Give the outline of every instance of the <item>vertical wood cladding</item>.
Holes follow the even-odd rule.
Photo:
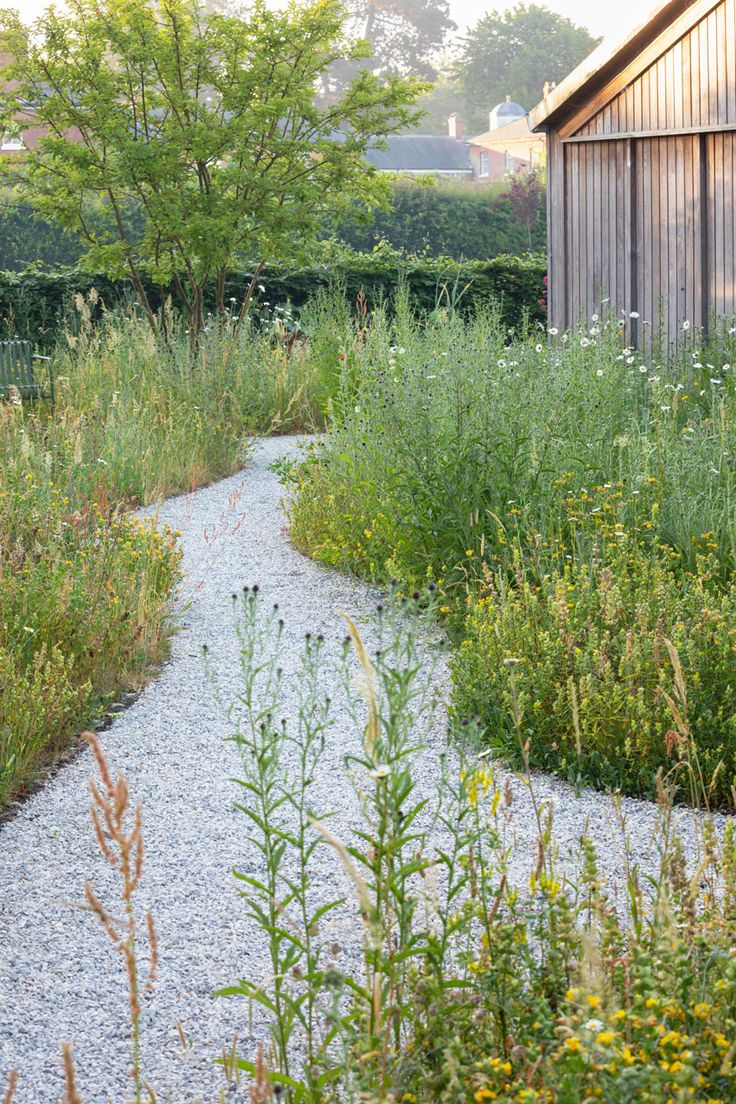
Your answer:
[[[630,323],[633,338],[658,331],[676,340],[685,322],[706,326],[713,315],[736,315],[736,0],[724,0],[659,56],[647,60],[637,76],[605,102],[590,101],[590,117],[580,120],[586,104],[576,103],[576,121],[550,133],[548,172],[550,179],[550,319],[560,329],[586,320],[607,300],[613,312],[639,312],[641,324]]]

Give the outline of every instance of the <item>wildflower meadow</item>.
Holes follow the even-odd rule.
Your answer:
[[[102,718],[123,693],[139,690],[166,653],[171,632],[170,603],[178,578],[177,534],[159,530],[155,524],[156,505],[164,496],[189,492],[244,465],[254,433],[308,427],[319,417],[318,386],[311,366],[285,349],[280,330],[249,331],[236,351],[222,329],[207,332],[193,363],[184,327],[162,346],[133,313],[114,312],[93,323],[90,312],[100,307],[94,290],[89,298],[78,297],[73,327],[61,334],[54,357],[57,374],[56,408],[12,398],[0,408],[0,449],[4,458],[0,478],[0,568],[2,572],[0,650],[3,690],[0,706],[0,805],[20,796],[73,743],[80,728]],[[146,521],[131,513],[135,506],[145,507]]]
[[[736,763],[734,660],[734,335],[726,326],[707,347],[688,329],[676,357],[631,348],[618,319],[592,319],[586,330],[559,336],[530,323],[511,335],[491,303],[467,317],[441,301],[431,316],[415,312],[405,292],[371,311],[335,290],[320,293],[289,329],[276,312],[252,319],[235,343],[229,326],[209,321],[194,355],[184,328],[159,340],[135,313],[115,309],[93,322],[94,301],[78,299],[77,324],[59,337],[57,408],[10,399],[2,409],[3,484],[2,798],[21,797],[124,690],[138,690],[156,671],[178,626],[171,602],[180,576],[179,535],[155,524],[156,502],[246,467],[257,434],[309,431],[297,460],[278,461],[292,541],[323,564],[367,577],[386,592],[376,610],[379,639],[369,648],[348,612],[335,671],[322,633],[308,633],[294,682],[284,682],[284,624],[279,607],[248,585],[231,596],[239,653],[239,692],[227,718],[241,768],[237,783],[243,838],[257,857],[232,880],[269,970],[222,979],[216,999],[233,1001],[264,1026],[256,1047],[234,1041],[221,1059],[228,1083],[254,1102],[523,1103],[736,1100],[735,846],[730,818]],[[168,934],[139,902],[148,864],[142,813],[92,735],[96,768],[92,826],[102,858],[121,881],[117,906],[109,883],[86,885],[84,903],[113,947],[129,1013],[131,1101],[159,1100],[145,1067],[146,1002],[157,987]],[[557,842],[553,805],[537,795],[538,769],[598,790],[595,800],[617,824],[623,881],[610,884],[595,823],[581,824],[573,863]],[[621,794],[650,797],[655,874],[642,872]],[[323,789],[331,731],[341,716],[355,731],[341,786]],[[74,1047],[64,1048],[65,1104],[83,1102]],[[424,757],[439,719],[447,741],[428,792]],[[535,816],[520,881],[517,825],[522,800]],[[335,827],[343,792],[352,792],[358,817],[348,838]],[[205,648],[201,674],[220,703],[216,671]],[[443,713],[441,669],[451,675],[449,713]],[[333,916],[347,918],[348,940],[333,935]],[[13,1101],[19,1079],[12,1071],[5,1099]]]
[[[693,799],[692,774],[699,776],[698,800],[728,809],[736,774],[736,687],[733,680],[736,634],[734,614],[736,402],[734,331],[725,325],[707,346],[686,327],[676,356],[626,346],[624,319],[593,317],[587,329],[559,336],[531,327],[524,336],[510,336],[490,307],[468,323],[451,313],[418,323],[398,300],[394,316],[378,311],[368,328],[353,331],[340,354],[350,386],[325,439],[311,446],[301,465],[287,473],[291,532],[300,547],[321,561],[385,584],[394,579],[407,594],[431,583],[442,597],[439,609],[458,647],[453,662],[455,715],[479,720],[487,744],[517,764],[525,747],[532,765],[558,771],[571,781],[653,797],[657,771],[677,773],[683,800]],[[676,733],[666,697],[672,670],[667,641],[676,646],[689,690]]]

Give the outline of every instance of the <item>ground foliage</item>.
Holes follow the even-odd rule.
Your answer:
[[[736,532],[732,505],[736,481],[736,386],[732,372],[733,337],[724,331],[717,355],[685,329],[681,354],[672,360],[628,348],[617,320],[605,324],[596,316],[586,330],[551,341],[541,327],[514,341],[491,311],[468,322],[451,313],[422,325],[401,308],[393,322],[382,312],[346,334],[340,355],[347,382],[329,437],[292,474],[291,532],[299,545],[321,560],[383,582],[396,578],[408,590],[432,580],[445,596],[440,610],[449,618],[459,646],[453,662],[457,714],[480,717],[486,741],[518,762],[522,752],[514,710],[524,715],[521,728],[530,761],[571,778],[639,794],[654,794],[656,771],[687,760],[704,778],[705,800],[728,805],[736,775],[734,700]],[[671,666],[665,640],[677,643],[688,689],[679,729],[670,722],[665,688]]]
[[[169,601],[179,573],[176,535],[134,518],[129,507],[153,503],[167,495],[190,490],[239,468],[245,461],[252,432],[310,427],[319,416],[318,384],[308,385],[311,370],[298,349],[289,352],[284,322],[246,333],[234,349],[229,335],[212,328],[193,361],[183,326],[173,325],[171,343],[164,347],[139,318],[105,314],[95,327],[90,318],[101,307],[94,292],[91,299],[78,296],[76,333],[66,333],[54,353],[58,394],[54,412],[47,403],[29,404],[13,393],[0,407],[0,677],[0,805],[20,794],[70,743],[83,725],[100,718],[107,704],[121,691],[140,688],[165,654],[172,627],[168,619]]]

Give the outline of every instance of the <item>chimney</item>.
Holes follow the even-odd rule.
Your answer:
[[[464,134],[464,129],[461,117],[457,112],[453,112],[449,117],[448,122],[448,132],[450,137],[459,140],[463,138]]]

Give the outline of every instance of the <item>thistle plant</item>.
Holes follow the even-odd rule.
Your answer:
[[[236,878],[244,885],[242,896],[251,919],[266,937],[271,973],[266,982],[245,980],[219,991],[222,996],[243,996],[266,1011],[270,1019],[270,1060],[278,1071],[278,1085],[285,1086],[290,1099],[318,1099],[322,1088],[334,1075],[328,1053],[334,1031],[324,1028],[324,991],[328,989],[326,953],[319,930],[327,915],[341,904],[340,897],[317,903],[310,878],[319,837],[312,823],[327,816],[312,805],[312,791],[329,721],[329,701],[320,690],[323,637],[307,635],[298,680],[299,706],[294,730],[278,716],[282,683],[283,622],[277,606],[261,617],[257,585],[232,598],[240,614],[238,628],[243,687],[231,711],[235,742],[241,752],[242,776],[237,779],[244,798],[236,805],[249,821],[249,838],[260,859],[258,870],[236,870]],[[302,1077],[292,1073],[293,1054],[297,1038],[304,1049]],[[257,1065],[244,1060],[240,1066],[255,1075]]]
[[[270,1039],[267,1059],[238,1058],[238,1065],[258,1078],[260,1099],[268,1099],[264,1079],[291,1101],[436,1101],[579,1102],[599,1097],[622,1104],[636,1091],[644,1101],[729,1098],[736,1086],[729,1050],[736,1025],[736,962],[732,954],[736,869],[733,826],[721,838],[710,820],[701,821],[696,870],[688,865],[673,814],[673,781],[660,775],[660,871],[651,885],[640,877],[621,816],[625,894],[616,901],[600,871],[595,842],[583,829],[577,870],[564,867],[557,856],[551,810],[535,795],[528,765],[520,780],[530,794],[538,832],[528,841],[530,876],[524,891],[510,877],[509,862],[514,846],[514,790],[508,779],[501,785],[470,719],[458,727],[452,747],[440,754],[436,789],[428,795],[418,782],[418,767],[435,710],[434,677],[419,661],[428,641],[404,614],[433,603],[418,592],[396,612],[379,607],[375,649],[370,651],[352,619],[337,662],[345,699],[339,702],[355,733],[355,749],[345,756],[344,771],[356,797],[357,821],[342,839],[327,818],[334,809],[316,810],[310,793],[324,769],[324,739],[336,710],[320,688],[329,664],[323,639],[308,636],[301,661],[298,732],[276,721],[284,687],[278,609],[264,614],[257,592],[240,597],[242,685],[235,738],[242,752],[244,811],[261,860],[261,872],[241,873],[246,907],[268,942],[272,970],[269,980],[243,981],[224,992],[246,997],[268,1014]],[[328,913],[353,907],[358,923],[359,965],[328,940],[320,925]],[[352,891],[317,898],[315,879],[332,852]],[[673,702],[685,700],[685,686],[676,669]],[[704,1088],[701,1097],[679,1092],[697,1083]],[[516,708],[519,729],[524,726],[521,701]]]

